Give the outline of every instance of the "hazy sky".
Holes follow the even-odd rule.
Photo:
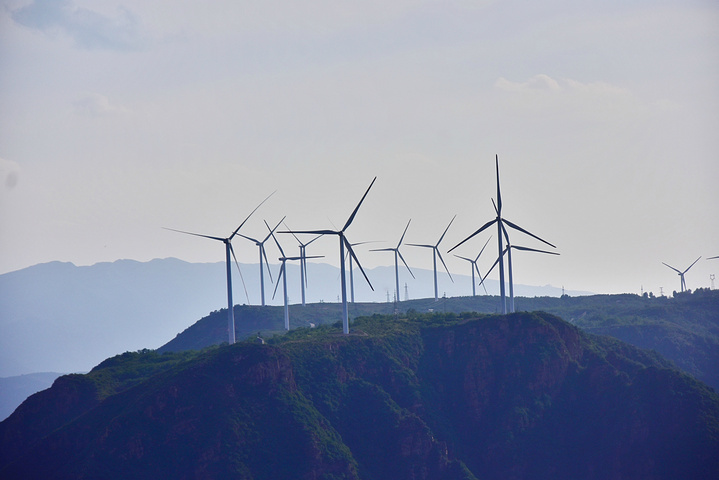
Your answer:
[[[85,265],[124,258],[140,260],[173,256],[189,261],[215,262],[225,259],[222,244],[162,230],[162,226],[227,237],[264,196],[278,190],[242,231],[254,237],[264,234],[263,218],[274,224],[284,214],[291,228],[326,228],[343,224],[374,176],[379,177],[348,233],[350,241],[379,240],[396,243],[408,219],[413,218],[405,241],[420,243],[436,242],[454,213],[458,215],[445,240],[445,251],[494,216],[494,155],[499,154],[505,217],[558,246],[559,258],[518,252],[514,258],[516,282],[606,293],[679,290],[679,277],[660,262],[684,269],[698,257],[719,256],[719,2],[706,0],[512,1],[224,1],[0,0],[0,274],[55,259]],[[486,269],[496,257],[496,229],[456,249],[460,255],[474,256],[491,233],[492,242],[479,266]],[[702,259],[687,275],[688,288],[707,287],[719,261]],[[430,250],[406,247],[403,252],[412,267],[431,268]],[[325,261],[337,263],[336,238],[316,242],[307,254],[327,254]],[[357,250],[364,267],[391,264],[390,253]],[[240,261],[254,262],[258,251],[250,242],[234,242]],[[541,244],[518,233],[511,236],[515,244],[541,248]],[[466,274],[466,263],[445,254],[451,270]],[[295,251],[293,239],[283,238],[288,250]]]

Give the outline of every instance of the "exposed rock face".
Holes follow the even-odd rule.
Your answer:
[[[674,370],[660,358],[616,341],[587,335],[571,325],[544,313],[475,318],[437,315],[407,319],[379,316],[356,321],[349,337],[329,327],[295,332],[281,341],[266,345],[249,343],[213,349],[167,367],[127,388],[108,389],[107,384],[127,374],[123,358],[109,360],[86,376],[63,377],[51,388],[32,397],[0,426],[0,478],[178,478],[303,479],[482,479],[565,478],[608,479],[645,478],[717,478],[719,471],[719,397],[706,386]],[[147,353],[132,360],[140,365],[173,357]]]

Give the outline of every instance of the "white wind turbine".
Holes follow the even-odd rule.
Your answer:
[[[337,235],[339,240],[340,278],[341,276],[341,293],[343,309],[343,334],[349,334],[349,319],[347,302],[346,281],[346,274],[344,257],[346,248],[359,267],[371,289],[374,290],[366,274],[362,268],[352,248],[352,246],[345,236],[345,232],[353,221],[361,205],[365,199],[376,179],[375,177],[341,230],[314,230],[296,231],[293,233],[302,234],[327,235]],[[288,231],[278,233],[292,233]]]
[[[505,250],[503,246],[503,225],[505,224],[514,229],[522,232],[554,248],[557,248],[552,244],[531,233],[502,217],[502,201],[500,187],[498,161],[498,156],[496,156],[496,173],[497,195],[497,202],[495,209],[497,215],[495,219],[488,222],[448,251],[450,252],[491,226],[496,223],[498,231],[498,256],[500,283],[500,291],[501,307],[502,313],[507,313],[507,307],[504,274],[504,264],[503,257]]]
[[[415,277],[402,255],[400,251],[400,247],[402,243],[410,223],[412,219],[410,219],[396,247],[392,248],[374,249],[370,251],[389,251],[394,252],[395,268],[396,290],[396,301],[400,302],[399,277],[398,261],[400,258],[413,278]]]
[[[428,244],[418,244],[408,243],[407,245],[427,248],[431,248],[433,252],[433,262],[434,284],[434,293],[435,301],[438,301],[438,292],[437,269],[437,258],[438,256],[443,265],[450,279],[453,283],[452,277],[443,259],[439,250],[439,245],[442,241],[451,225],[456,217],[456,214],[451,220],[443,233],[436,244],[432,245]]]
[[[266,224],[268,229],[277,246],[280,251],[281,255],[279,258],[281,265],[280,271],[278,276],[278,280],[273,293],[273,300],[275,296],[281,279],[283,284],[284,306],[284,318],[285,330],[289,331],[290,328],[289,323],[289,315],[287,286],[286,263],[288,261],[294,261],[298,260],[302,261],[303,256],[293,257],[289,257],[285,256],[283,249],[269,226]],[[310,257],[304,257],[305,258],[321,258],[321,256],[312,256]]]
[[[513,245],[511,243],[506,229],[502,224],[502,230],[504,234],[507,244],[505,251],[508,257],[509,282],[510,294],[510,312],[515,312],[513,285],[512,253],[511,255],[512,248],[513,249],[553,255],[560,255],[557,253],[525,247]]]
[[[302,243],[298,237],[292,232],[291,232],[294,237],[298,242],[300,251],[300,265],[301,287],[301,295],[302,305],[305,306],[306,304],[306,296],[305,289],[308,285],[307,274],[306,247],[322,236],[318,235],[306,243]],[[288,226],[284,222],[285,228],[290,230]]]
[[[697,263],[701,257],[701,256],[696,260],[687,268],[683,271],[681,271],[663,262],[662,263],[666,266],[677,272],[677,273],[680,277],[681,285],[681,292],[684,292],[686,290],[685,275],[689,269]],[[710,257],[713,258],[715,257]]]
[[[260,280],[261,302],[261,306],[266,306],[265,296],[264,273],[263,262],[268,272],[271,283],[274,283],[272,279],[271,272],[264,245],[267,240],[272,236],[272,234],[279,226],[283,221],[285,217],[277,223],[277,224],[263,240],[258,240],[254,238],[238,233],[238,235],[255,243],[255,245],[259,247],[259,262]]]
[[[212,236],[167,228],[165,229],[181,233],[201,237],[223,242],[225,245],[227,288],[228,304],[228,340],[229,344],[235,344],[235,329],[232,296],[231,261],[230,256],[234,258],[238,271],[242,277],[234,251],[231,244],[232,239],[236,236],[241,228],[249,219],[256,210],[272,196],[276,192],[273,192],[261,202],[229,236],[225,238]]]
[[[487,240],[477,256],[473,259],[461,256],[455,254],[456,257],[470,262],[471,266],[472,288],[472,297],[476,296],[476,290],[475,269],[481,281],[480,283],[483,287],[486,295],[488,293],[485,285],[483,279],[482,275],[477,265],[477,262],[490,240],[491,237],[487,239]]]

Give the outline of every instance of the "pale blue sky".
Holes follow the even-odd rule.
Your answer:
[[[191,261],[223,261],[222,246],[161,230],[163,226],[223,236],[229,234],[252,208],[273,189],[279,191],[247,226],[248,235],[260,236],[264,217],[272,224],[285,214],[293,228],[322,228],[343,223],[375,174],[379,178],[349,233],[351,241],[384,240],[395,242],[411,216],[407,242],[428,243],[440,235],[452,215],[458,215],[447,237],[448,248],[493,217],[494,155],[499,153],[505,217],[557,245],[561,257],[518,255],[515,265],[516,282],[612,293],[679,289],[679,279],[662,261],[683,269],[698,257],[719,255],[719,134],[719,4],[710,1],[536,2],[502,1],[291,2],[95,1],[0,1],[0,273],[52,260],[71,261],[79,265],[125,258],[141,260],[172,256]],[[690,288],[709,285],[709,274],[719,271],[719,260],[701,260],[686,277]],[[403,253],[412,266],[431,269],[431,257],[420,248]],[[390,263],[390,256],[365,252],[359,256],[366,267]],[[241,261],[255,261],[255,247],[241,243],[235,246]],[[317,252],[336,262],[335,241],[321,241]],[[471,257],[487,238],[482,236],[458,252]],[[446,255],[451,271],[463,271],[464,264]],[[541,246],[516,234],[514,244]],[[485,268],[494,261],[493,252],[484,259]]]

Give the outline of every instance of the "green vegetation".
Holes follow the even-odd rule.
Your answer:
[[[588,332],[613,337],[646,350],[654,350],[673,362],[676,366],[713,387],[719,389],[719,315],[719,291],[699,289],[693,292],[677,293],[672,298],[634,295],[600,295],[581,297],[560,297],[516,298],[518,311],[542,311],[554,314]],[[394,304],[361,303],[350,305],[350,315],[356,319],[378,315],[391,315],[441,324],[467,318],[467,312],[496,313],[498,309],[498,298],[489,296],[444,298],[435,303],[433,299],[412,300],[398,303],[396,315]],[[282,307],[236,306],[235,311],[237,338],[255,338],[259,332],[264,338],[284,334]],[[215,312],[199,321],[159,350],[178,351],[203,348],[226,341],[226,311]],[[320,303],[305,306],[294,305],[289,309],[292,329],[306,329],[311,322],[317,326],[336,323],[341,317],[341,304]],[[363,328],[353,323],[352,328]]]
[[[269,337],[265,346],[251,340],[232,345],[180,353],[133,352],[111,358],[86,375],[62,376],[53,387],[32,397],[0,426],[0,477],[5,478],[263,478],[374,479],[583,478],[716,478],[719,472],[719,396],[703,384],[679,372],[657,354],[637,349],[613,338],[588,335],[579,328],[547,313],[488,314],[420,313],[415,310],[399,316],[374,314],[354,319],[351,335],[343,335],[337,322]]]

